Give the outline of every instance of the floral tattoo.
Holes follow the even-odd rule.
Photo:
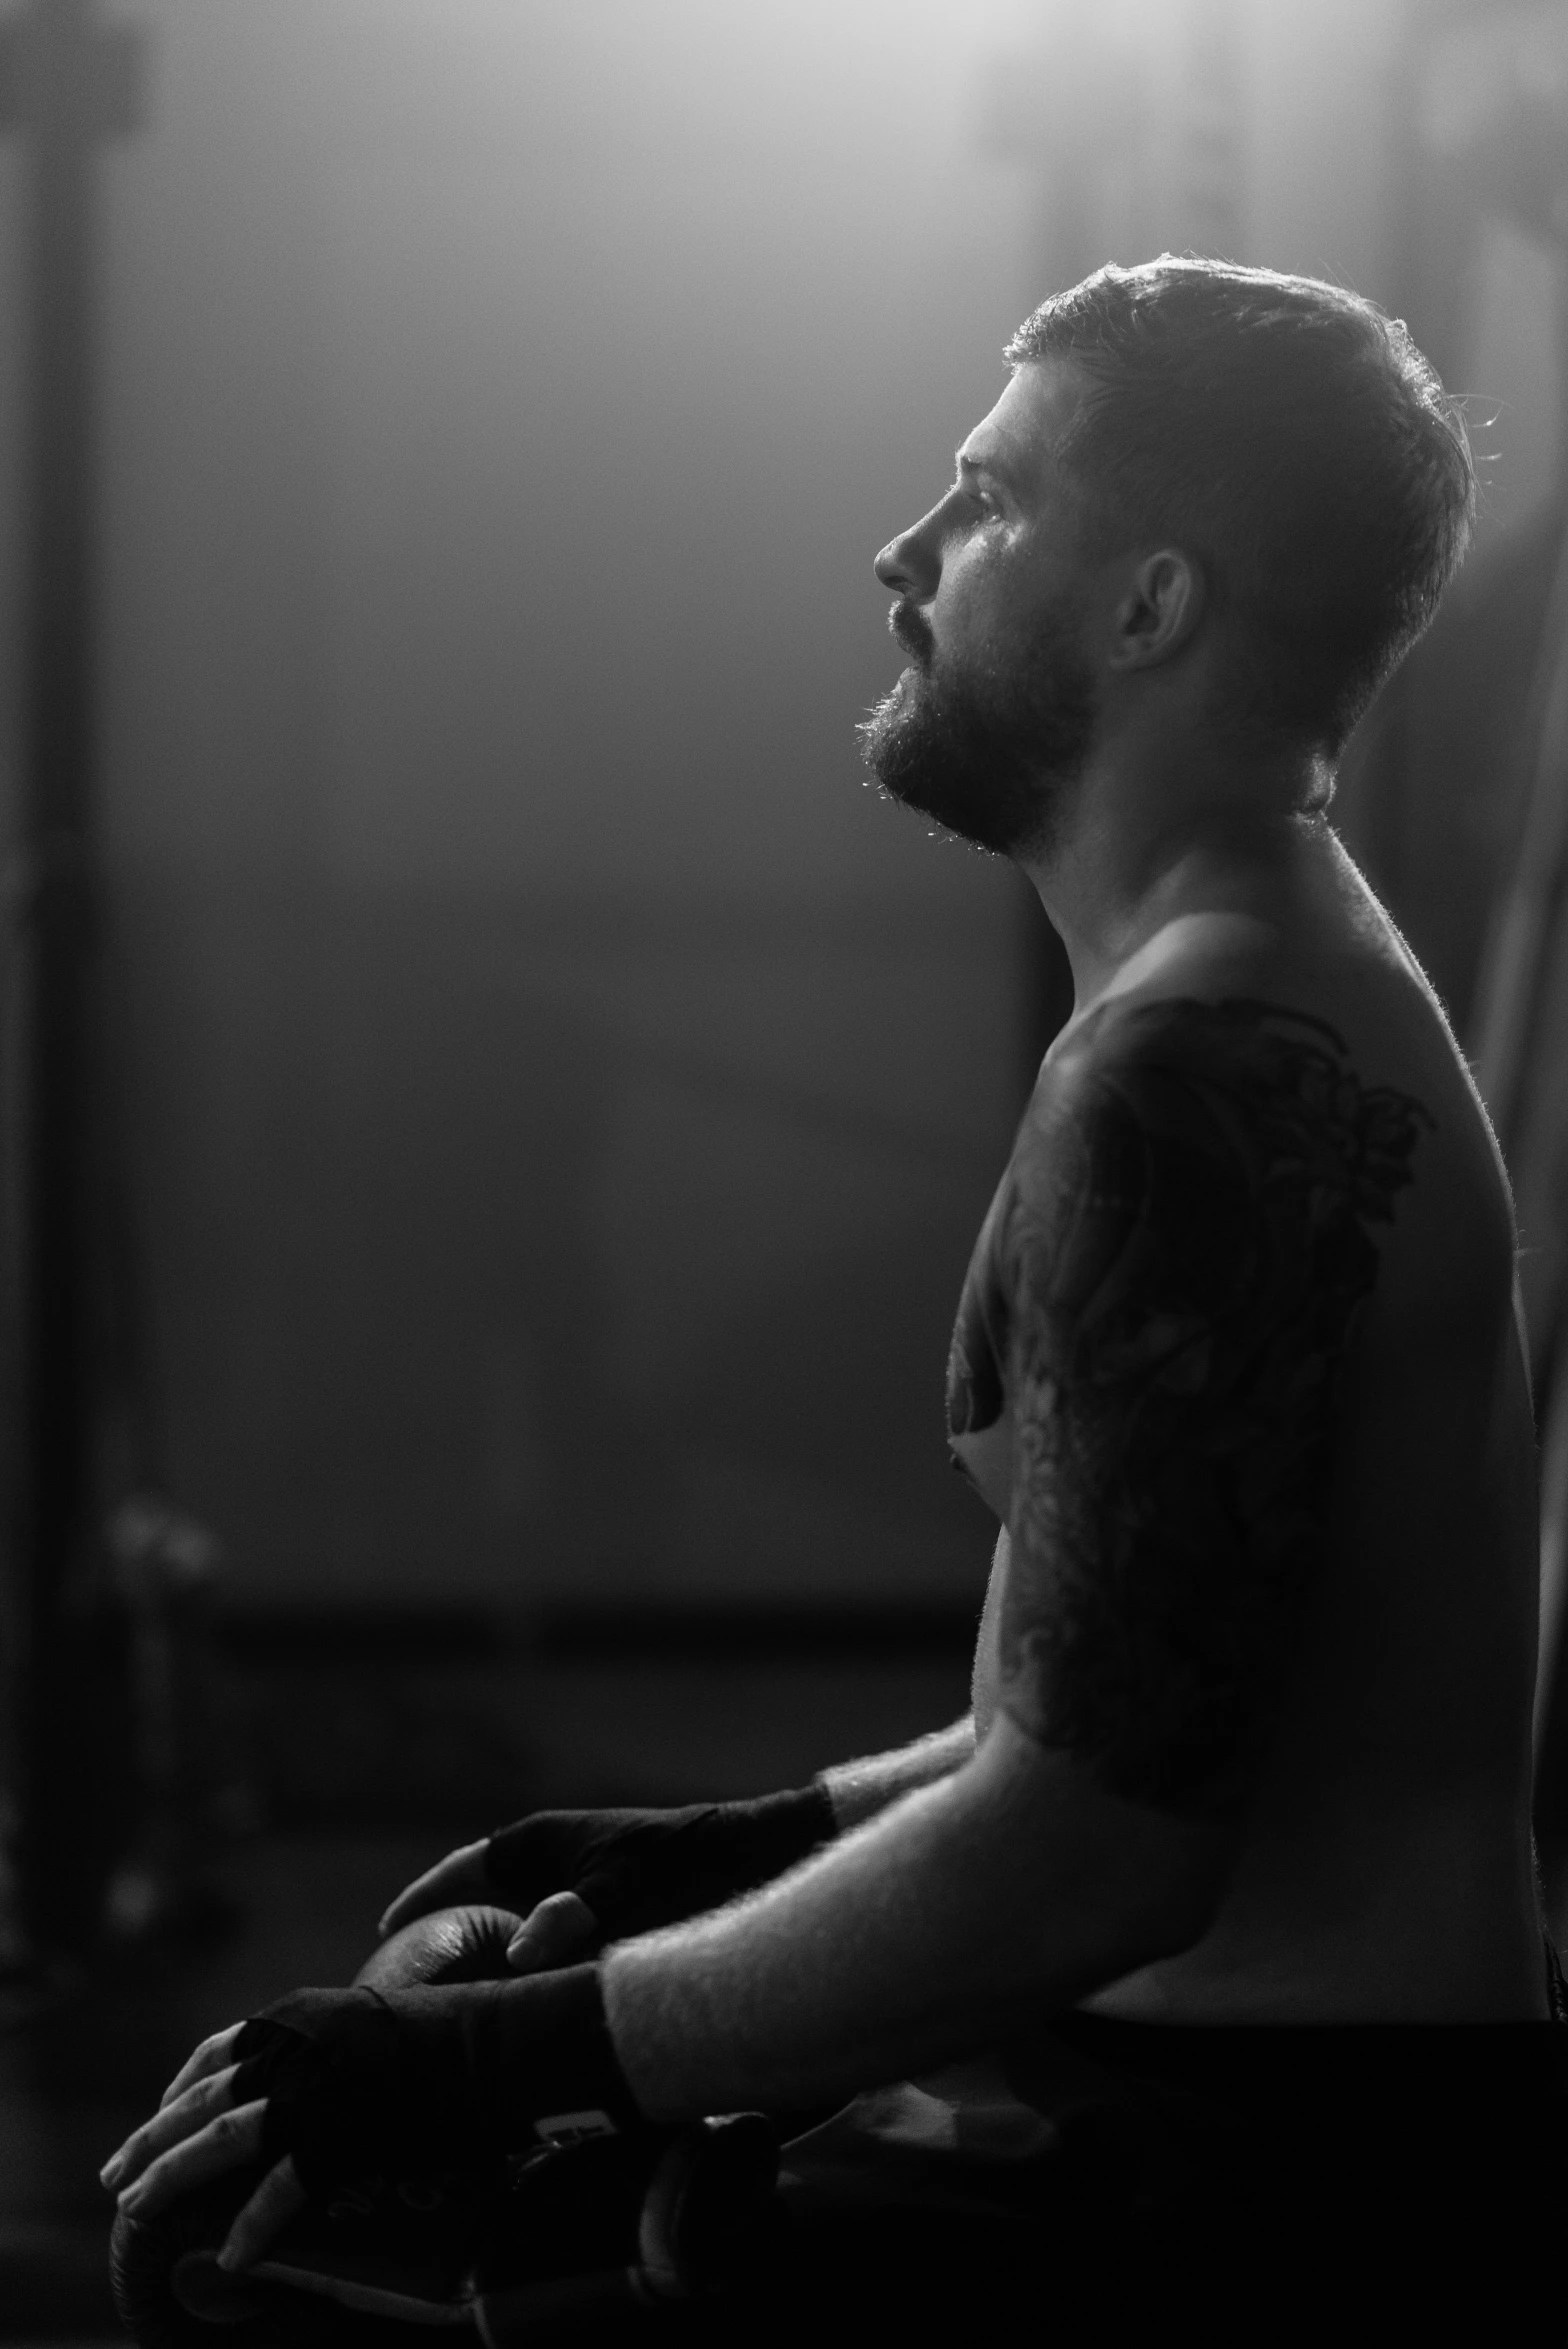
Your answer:
[[[1266,1739],[1324,1528],[1341,1372],[1380,1263],[1372,1226],[1390,1223],[1429,1113],[1411,1096],[1357,1078],[1338,1033],[1316,1018],[1251,1000],[1180,1000],[1103,1007],[1044,1076],[974,1254],[955,1333],[948,1388],[950,1433],[979,1432],[1013,1405],[1012,1556],[1000,1628],[1001,1704],[1034,1738],[1086,1760],[1114,1793],[1171,1810],[1222,1815],[1244,1804]]]

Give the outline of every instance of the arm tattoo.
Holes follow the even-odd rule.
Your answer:
[[[1333,1459],[1338,1378],[1380,1261],[1369,1227],[1390,1222],[1428,1112],[1393,1088],[1362,1085],[1335,1030],[1302,1014],[1252,1001],[1161,1000],[1097,1013],[1041,1085],[978,1246],[960,1312],[948,1385],[951,1432],[979,1431],[1013,1404],[1012,1559],[1000,1630],[1001,1704],[1034,1738],[1086,1760],[1115,1793],[1172,1810],[1225,1814],[1244,1804],[1272,1716],[1321,1534]]]

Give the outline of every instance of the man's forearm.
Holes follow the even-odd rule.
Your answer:
[[[618,2058],[643,2111],[664,2122],[741,2108],[804,2108],[986,2048],[1192,1937],[1200,1927],[1205,1833],[1131,1807],[1081,1782],[1067,1762],[1052,1761],[1003,1720],[970,1766],[906,1797],[760,1892],[724,1911],[612,1947],[601,1965],[606,2008]]]
[[[904,1795],[948,1777],[973,1758],[975,1747],[973,1717],[969,1715],[947,1728],[928,1734],[908,1746],[824,1769],[816,1777],[828,1796],[841,1833],[871,1818]]]

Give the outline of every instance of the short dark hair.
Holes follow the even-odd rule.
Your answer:
[[[1248,675],[1237,680],[1238,713],[1269,734],[1336,753],[1376,692],[1430,621],[1469,541],[1476,479],[1462,412],[1404,326],[1366,299],[1324,281],[1168,253],[1136,268],[1111,265],[1042,304],[1019,329],[1004,354],[1015,366],[1053,356],[1073,360],[1089,390],[1054,455],[1087,497],[1092,531],[1168,535],[1202,563],[1211,592],[1240,619],[1249,642]]]

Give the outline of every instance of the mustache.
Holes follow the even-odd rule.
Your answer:
[[[934,635],[924,614],[912,599],[905,597],[896,601],[889,612],[888,629],[902,649],[921,667],[927,669],[931,666],[935,652]]]

